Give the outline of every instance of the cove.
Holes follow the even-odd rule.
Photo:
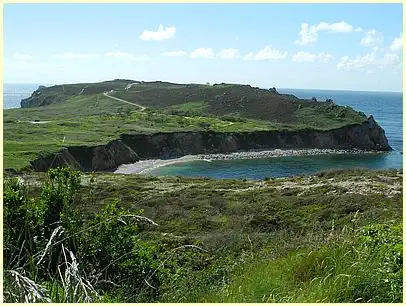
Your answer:
[[[210,161],[198,160],[154,168],[144,174],[162,176],[182,176],[197,177],[224,178],[236,179],[240,178],[255,179],[263,179],[267,177],[279,178],[307,174],[314,174],[322,170],[342,168],[397,169],[402,169],[402,155],[398,152],[393,152],[389,153],[362,154],[329,154],[306,156],[293,156],[275,157],[263,159],[244,159],[222,160],[214,160]]]

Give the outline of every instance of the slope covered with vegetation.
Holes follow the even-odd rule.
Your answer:
[[[68,169],[53,169],[47,174],[33,173],[18,177],[7,177],[4,182],[4,289],[6,302],[38,301],[69,302],[318,302],[402,302],[402,173],[397,171],[342,170],[323,172],[313,176],[258,181],[165,177],[149,177],[106,174],[81,175]]]
[[[154,109],[171,111],[187,115],[192,114],[224,116],[236,116],[294,125],[304,125],[319,128],[330,128],[351,123],[360,123],[366,116],[349,108],[335,105],[332,101],[316,101],[299,99],[293,95],[279,94],[274,87],[268,90],[249,86],[251,85],[225,84],[204,85],[196,84],[177,84],[165,82],[142,82],[127,80],[114,80],[100,83],[59,85],[41,89],[35,92],[32,97],[21,102],[23,107],[28,107],[62,103],[68,102],[71,97],[80,95],[87,96],[109,92],[113,96]],[[313,122],[316,117],[319,119],[317,123]]]
[[[105,144],[111,140],[116,139],[123,133],[143,133],[210,130],[221,132],[233,132],[267,130],[297,130],[307,128],[326,130],[366,121],[365,115],[347,107],[338,106],[331,102],[318,102],[301,100],[291,95],[281,95],[274,89],[266,90],[252,87],[248,85],[225,84],[209,85],[187,84],[176,84],[164,82],[140,82],[129,80],[115,80],[99,83],[64,84],[47,87],[42,86],[28,98],[22,101],[22,109],[5,110],[3,118],[4,130],[4,156],[5,168],[24,168],[40,153],[55,152],[64,146]],[[104,96],[106,92],[111,96],[147,107],[146,111],[139,111],[138,107]]]

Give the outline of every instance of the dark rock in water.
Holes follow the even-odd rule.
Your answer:
[[[385,135],[385,131],[379,126],[372,115],[370,115],[367,120],[369,129],[368,131],[369,141],[373,143],[375,146],[377,151],[378,150],[383,150],[383,151],[387,150],[391,150],[393,149],[389,146],[388,141]]]
[[[243,132],[218,132],[210,131],[143,134],[122,134],[119,140],[111,141],[107,145],[91,146],[77,146],[65,148],[57,153],[41,156],[31,162],[32,168],[37,171],[45,171],[53,167],[66,165],[74,169],[80,169],[86,171],[95,171],[116,169],[121,164],[136,162],[140,159],[158,158],[162,159],[175,158],[191,154],[230,153],[240,151],[276,149],[330,149],[351,150],[384,151],[392,150],[388,143],[384,130],[379,126],[371,115],[363,124],[355,124],[325,131],[312,129],[292,130]]]

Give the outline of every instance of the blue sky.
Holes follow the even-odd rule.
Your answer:
[[[244,83],[262,87],[396,91],[402,91],[402,4],[5,4],[4,9],[4,82],[9,83],[18,82],[52,84],[99,81],[117,78],[127,78],[146,81],[157,80],[204,83],[225,82]]]

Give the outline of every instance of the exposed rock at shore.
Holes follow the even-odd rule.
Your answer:
[[[371,115],[365,122],[325,131],[310,129],[305,129],[294,131],[285,130],[277,131],[266,131],[227,133],[209,131],[144,134],[123,134],[120,138],[105,145],[91,146],[77,146],[65,148],[58,152],[39,157],[30,164],[35,171],[45,171],[52,167],[65,165],[75,169],[87,171],[96,171],[116,169],[120,164],[132,163],[142,159],[148,159],[159,158],[163,159],[180,157],[185,155],[223,153],[228,153],[240,151],[276,149],[331,149],[350,150],[387,151],[391,150],[384,131],[377,123]]]
[[[139,160],[138,154],[119,140],[113,140],[106,145],[92,146],[76,146],[65,148],[56,153],[52,153],[38,158],[31,162],[32,168],[36,171],[46,171],[50,168],[54,168],[60,166],[67,166],[75,170],[92,171],[97,171],[117,168],[120,164],[135,162]]]

